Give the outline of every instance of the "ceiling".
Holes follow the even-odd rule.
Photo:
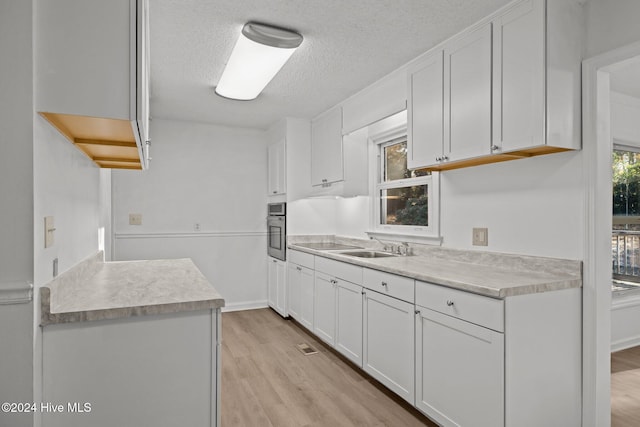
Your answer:
[[[509,0],[207,0],[152,0],[150,4],[151,84],[151,116],[157,118],[183,120],[264,129],[286,116],[311,118],[333,106],[444,40],[506,4]],[[216,96],[213,89],[217,82],[243,25],[250,20],[296,30],[304,36],[303,43],[280,72],[257,99],[252,101],[233,101]]]

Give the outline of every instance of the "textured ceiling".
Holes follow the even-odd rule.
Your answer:
[[[266,128],[285,116],[311,118],[343,100],[447,38],[506,4],[507,0],[161,0],[151,0],[150,5],[151,61],[151,117],[213,123],[237,127]],[[234,101],[217,97],[213,91],[243,25],[250,20],[297,30],[304,36],[303,44],[255,101]]]

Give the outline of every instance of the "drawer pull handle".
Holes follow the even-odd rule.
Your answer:
[[[381,284],[383,287],[387,287],[389,285],[387,283],[383,281],[382,283],[381,281]]]
[[[447,300],[446,304],[450,307],[454,305],[454,301],[450,300]]]

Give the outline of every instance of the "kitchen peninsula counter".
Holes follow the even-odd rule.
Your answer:
[[[347,255],[347,251],[318,250],[309,247],[308,242],[328,242],[333,240],[336,244],[359,246],[367,250],[381,250],[379,243],[364,240],[326,236],[290,236],[288,248],[291,249],[356,265],[382,271],[485,296],[502,299],[507,297],[582,287],[582,265],[580,261],[476,251],[457,250],[423,245],[412,245],[413,255],[378,258],[361,258]]]
[[[104,262],[102,251],[65,272],[41,289],[42,402],[84,402],[90,406],[90,411],[81,414],[70,411],[62,413],[42,413],[43,425],[50,427],[109,427],[117,425],[151,425],[161,427],[180,425],[211,427],[220,425],[220,387],[221,309],[226,302],[190,259],[180,259],[116,262]]]
[[[48,286],[41,288],[41,325],[100,320],[220,308],[224,306],[224,299],[202,274],[190,259],[148,260],[141,261],[103,262],[103,253],[94,255],[52,281]]]

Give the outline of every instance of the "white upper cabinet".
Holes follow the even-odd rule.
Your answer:
[[[286,168],[285,145],[285,141],[283,140],[268,147],[268,196],[281,195],[286,194]]]
[[[337,107],[311,122],[311,186],[324,186],[344,180],[343,165],[342,115],[342,107]]]
[[[518,0],[425,54],[408,67],[409,167],[445,170],[563,151],[580,149],[581,19],[583,12],[577,1]],[[444,54],[442,78],[438,58]]]
[[[491,145],[491,73],[492,69],[491,56],[491,25],[487,24],[453,40],[444,47],[444,112],[444,139],[445,143],[443,161],[455,161],[489,154]]]
[[[149,100],[148,0],[61,0],[54,2],[37,0],[36,13],[36,50],[38,58],[36,69],[36,83],[38,88],[35,103],[37,111],[100,167],[138,169],[147,167]]]
[[[493,141],[496,151],[510,151],[545,144],[545,86],[544,5],[543,1],[527,0],[517,4],[494,21],[494,79],[493,90],[494,104],[493,127]]]
[[[407,162],[410,169],[421,167],[431,164],[435,164],[443,156],[444,142],[444,81],[443,50],[437,50],[408,69],[408,154]]]

